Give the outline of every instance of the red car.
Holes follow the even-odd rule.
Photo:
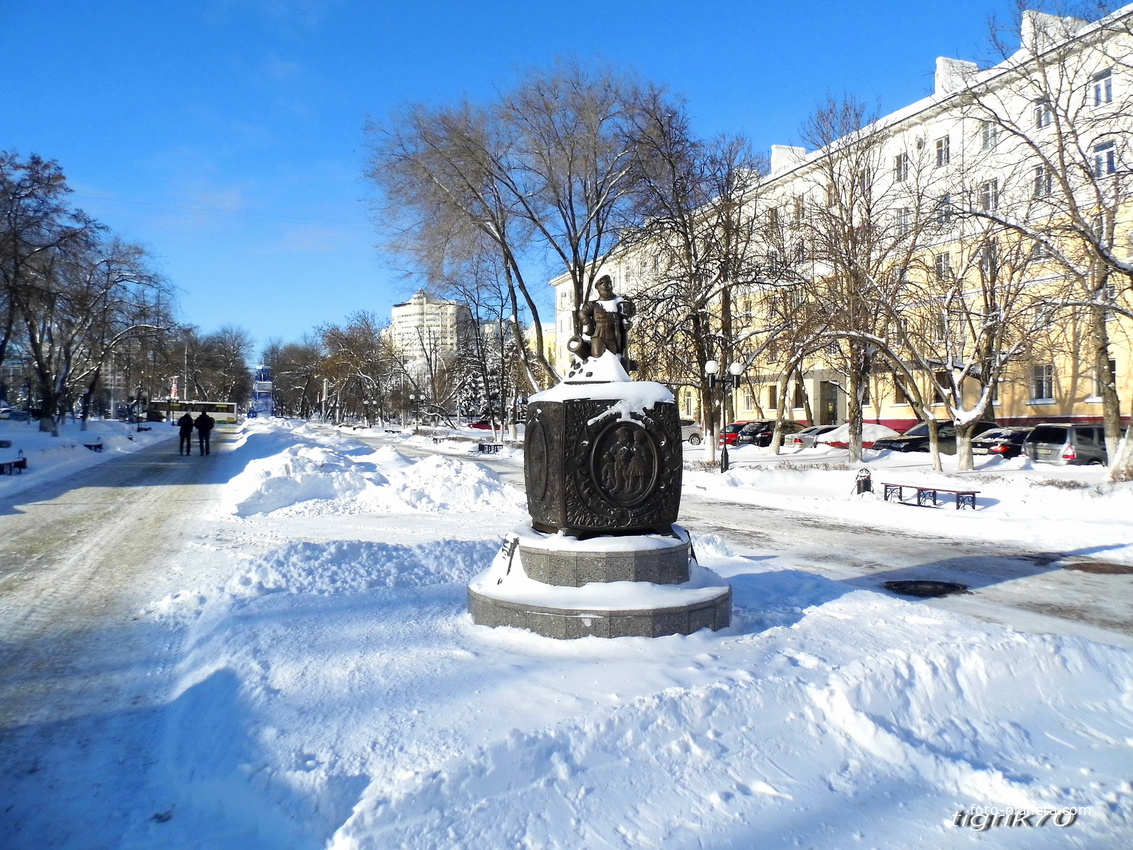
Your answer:
[[[719,436],[718,443],[721,445],[735,445],[737,441],[739,434],[743,427],[748,424],[749,420],[744,420],[730,423]]]

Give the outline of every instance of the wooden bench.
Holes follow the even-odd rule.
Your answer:
[[[499,453],[499,451],[502,447],[502,444],[498,443],[478,443],[478,452],[483,453]]]
[[[14,460],[0,461],[0,474],[8,475],[12,475],[17,472],[21,474],[27,467],[27,461],[25,457],[20,457]]]
[[[941,504],[939,497],[940,493],[954,494],[957,511],[966,506],[976,510],[975,497],[981,491],[975,490],[968,490],[954,489],[928,485],[916,485],[882,482],[884,500],[889,502],[894,495],[898,501],[904,502],[903,489],[916,490],[916,505],[921,506],[937,506]]]
[[[90,450],[98,452],[103,452],[103,442],[96,442],[94,443],[84,443],[83,445]]]
[[[389,434],[396,434],[400,433],[400,431],[396,429],[392,429],[386,428],[388,429],[384,429],[384,433]]]

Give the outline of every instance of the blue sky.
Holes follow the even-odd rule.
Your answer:
[[[407,102],[448,103],[466,96],[479,101],[509,87],[517,72],[567,54],[613,62],[686,97],[698,133],[744,132],[759,149],[798,142],[798,128],[824,95],[850,93],[890,111],[931,93],[936,56],[983,60],[987,51],[987,16],[1009,16],[1010,0],[872,0],[748,2],[653,0],[459,2],[455,0],[0,0],[6,69],[0,121],[0,148],[57,159],[67,173],[74,201],[121,236],[149,247],[159,268],[178,289],[181,318],[209,332],[229,323],[247,328],[261,345],[269,339],[291,342],[360,308],[388,320],[390,306],[419,288],[378,251],[366,199],[364,124]]]

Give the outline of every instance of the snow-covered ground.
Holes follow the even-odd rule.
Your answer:
[[[523,493],[469,453],[473,443],[371,432],[385,445],[366,445],[348,431],[268,420],[244,424],[231,450],[215,454],[223,495],[199,510],[211,533],[187,543],[193,554],[173,572],[171,590],[134,614],[178,642],[173,684],[153,711],[159,734],[148,765],[99,761],[110,774],[60,778],[73,790],[87,783],[138,788],[120,799],[125,835],[99,834],[102,801],[72,802],[65,816],[92,825],[73,846],[272,848],[690,848],[1127,847],[1133,832],[1133,653],[1118,646],[997,626],[874,590],[855,590],[792,562],[750,557],[718,535],[695,540],[698,561],[732,582],[736,614],[729,630],[683,637],[553,640],[514,630],[477,628],[466,613],[466,584],[492,561],[503,534],[526,521]],[[980,491],[979,510],[919,509],[855,495],[844,452],[821,448],[774,457],[743,447],[726,475],[696,467],[701,452],[688,451],[685,492],[943,537],[1012,540],[1133,567],[1133,486],[1104,486],[1100,470],[1035,469],[1026,461],[989,461],[977,473],[932,473],[922,456],[882,456],[869,461],[874,480],[963,482]],[[70,430],[47,451],[23,433],[37,479],[115,456],[88,452]],[[123,425],[105,425],[120,451],[169,433],[125,435]],[[18,778],[2,780],[10,806],[33,809]],[[0,479],[0,500],[32,477]],[[1129,594],[1130,575],[1110,575],[1111,586]],[[500,459],[521,465],[520,451],[505,447]]]

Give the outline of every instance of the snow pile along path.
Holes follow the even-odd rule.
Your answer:
[[[278,437],[270,445],[279,450],[253,460],[226,487],[220,511],[241,517],[278,512],[290,515],[313,515],[342,513],[423,511],[441,513],[491,509],[521,511],[525,503],[522,494],[504,485],[492,471],[480,465],[437,455],[412,462],[390,446],[374,452],[358,443],[340,437],[332,449],[320,443],[320,433],[306,425],[292,433],[297,441],[289,445],[278,446]]]

